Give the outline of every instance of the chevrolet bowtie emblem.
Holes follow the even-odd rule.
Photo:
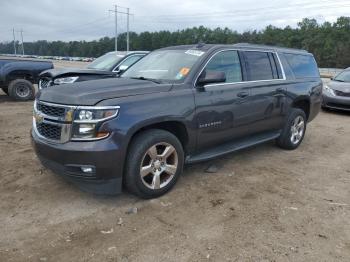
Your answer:
[[[37,124],[39,124],[43,122],[44,118],[43,116],[39,114],[35,114],[35,120]]]

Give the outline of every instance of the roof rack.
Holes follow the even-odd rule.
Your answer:
[[[233,46],[238,47],[249,47],[259,49],[264,49],[277,50],[275,49],[281,50],[297,52],[306,52],[307,54],[307,51],[302,49],[289,48],[285,47],[274,46],[258,44],[242,43],[235,43],[237,44],[233,44]]]

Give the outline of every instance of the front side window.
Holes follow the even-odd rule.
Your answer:
[[[249,81],[267,80],[271,80],[274,79],[271,61],[269,57],[269,53],[265,52],[249,51],[244,51],[246,69],[247,71],[247,77]]]
[[[216,54],[209,62],[205,68],[206,71],[210,71],[221,72],[225,73],[226,79],[226,83],[242,82],[242,74],[239,56],[237,51],[229,50],[231,51],[223,51]]]
[[[134,65],[124,73],[121,77],[124,78],[144,78],[153,79],[161,81],[176,82],[182,82],[187,76],[192,69],[194,65],[200,58],[204,53],[204,52],[197,50],[161,50],[152,52],[146,56]]]
[[[118,67],[118,68],[122,68],[124,67],[125,69],[130,67],[131,66],[143,57],[145,55],[133,55],[129,57],[124,60]]]

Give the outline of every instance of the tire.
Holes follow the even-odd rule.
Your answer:
[[[301,143],[302,142],[305,135],[307,122],[305,112],[302,110],[297,108],[293,108],[287,120],[280,136],[277,140],[277,145],[283,149],[292,150],[296,149]]]
[[[35,89],[33,85],[30,81],[23,79],[17,79],[10,82],[8,89],[9,96],[14,99],[20,101],[24,101],[33,100],[35,96]]]
[[[7,95],[9,95],[8,88],[2,88],[2,91]]]
[[[168,192],[176,183],[183,171],[184,159],[184,154],[182,145],[175,135],[163,130],[153,129],[142,132],[136,136],[132,141],[128,152],[124,178],[126,189],[137,196],[145,199],[156,198]],[[140,173],[143,166],[143,177]]]

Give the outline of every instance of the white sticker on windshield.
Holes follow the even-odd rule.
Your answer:
[[[205,52],[197,50],[189,50],[184,53],[191,55],[198,56],[199,56],[199,57],[203,55]]]

